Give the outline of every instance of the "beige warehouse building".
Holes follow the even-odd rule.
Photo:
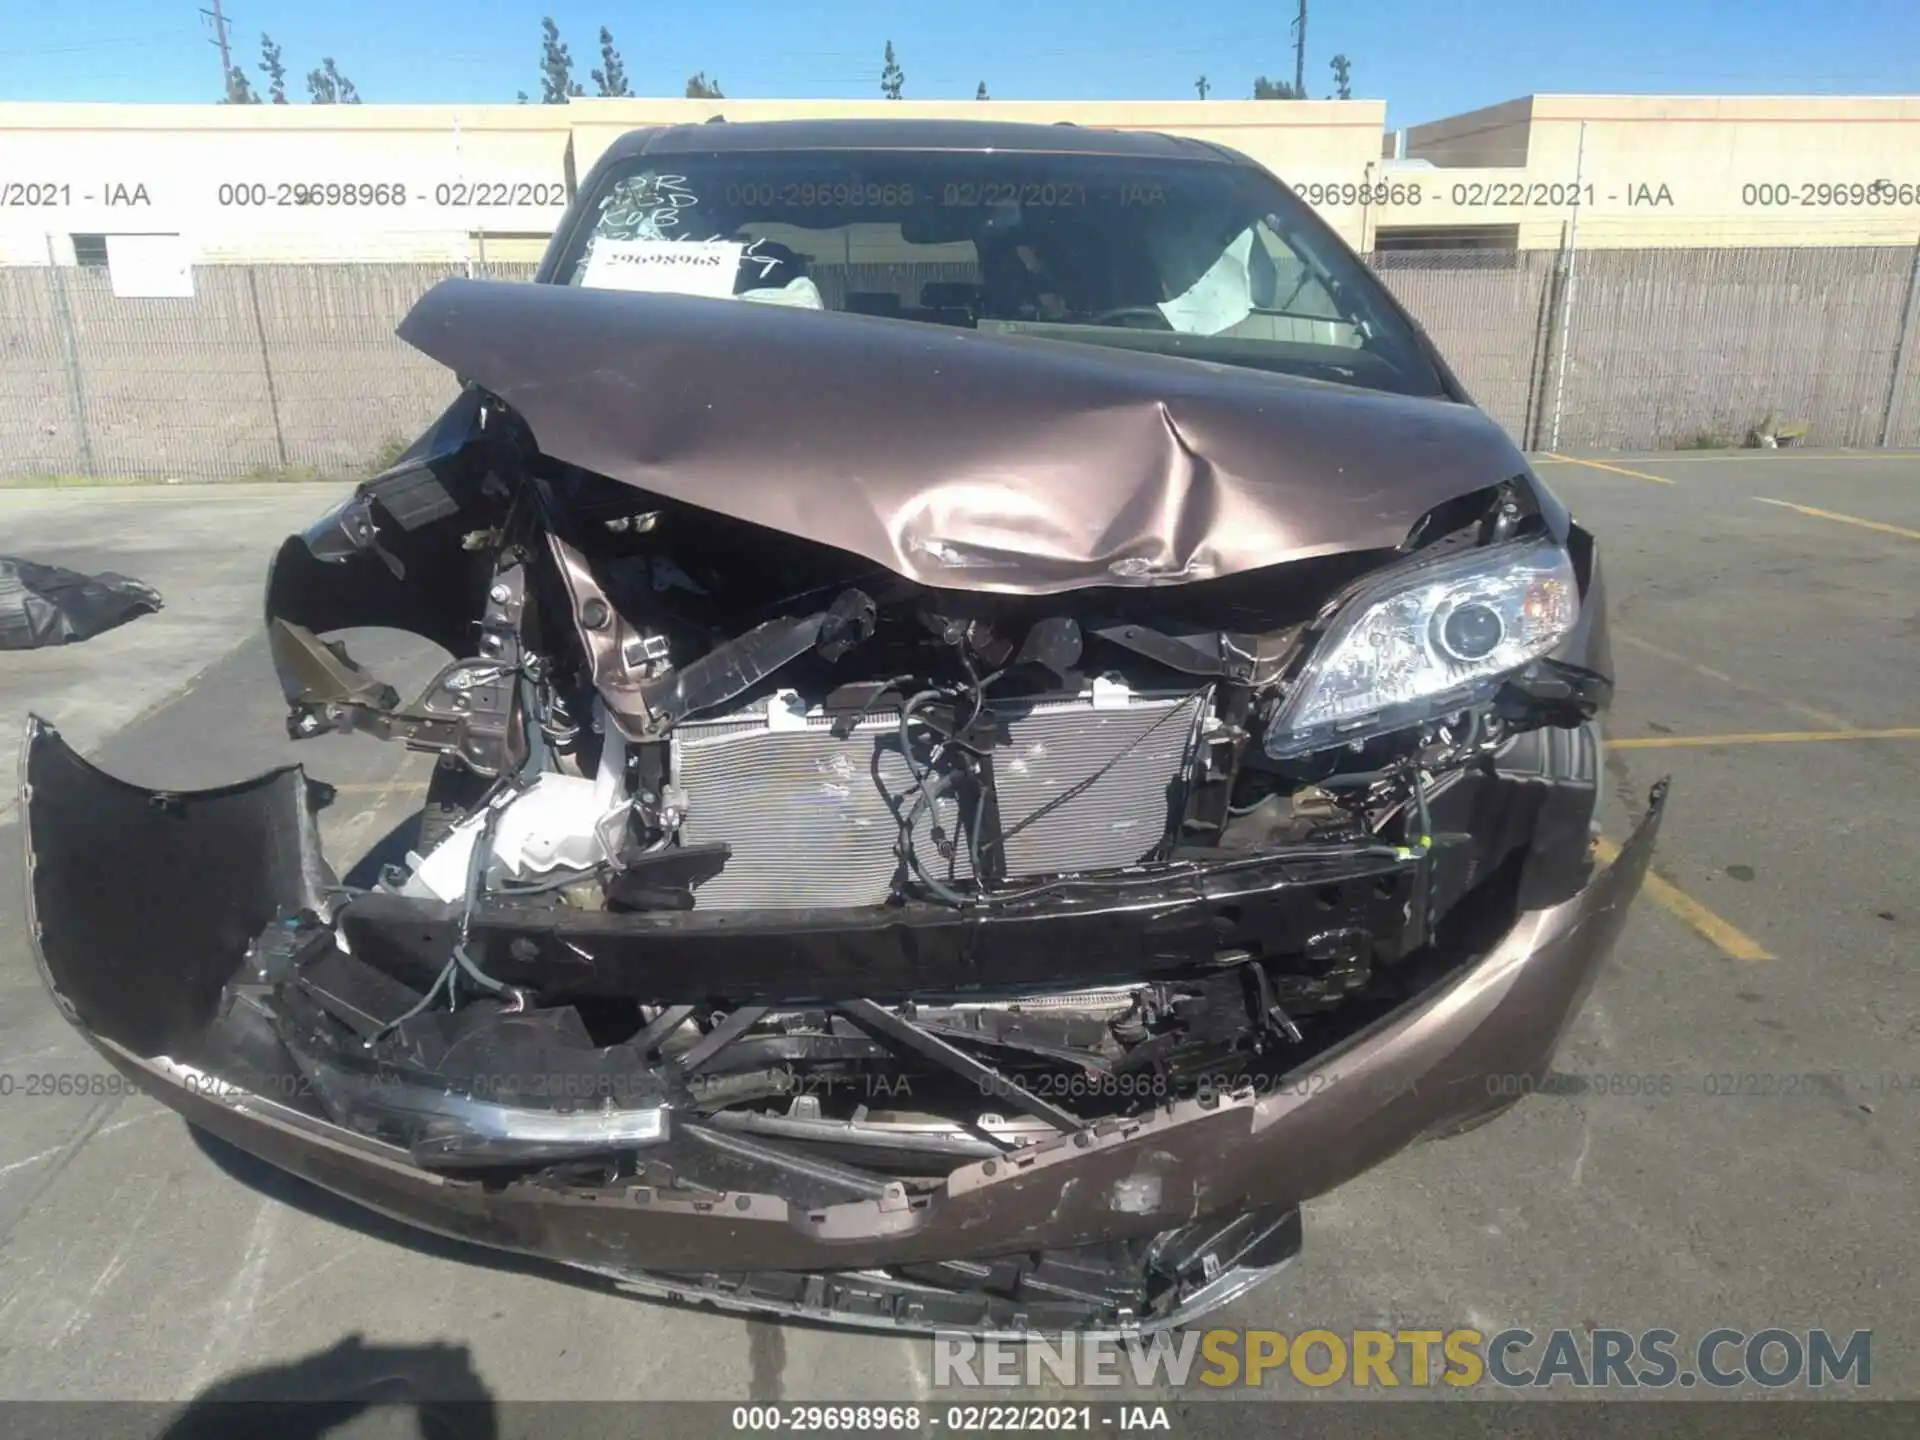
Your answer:
[[[1577,185],[1581,243],[1598,247],[1913,244],[1920,239],[1920,98],[1720,98],[1557,95],[1529,97],[1409,129],[1401,141],[1405,155],[1436,166],[1434,192],[1421,207],[1392,207],[1372,220],[1381,229],[1515,226],[1521,249],[1559,246]]]
[[[1163,131],[1220,143],[1248,154],[1286,179],[1358,249],[1559,249],[1576,229],[1580,247],[1912,245],[1920,241],[1920,98],[1692,98],[1538,95],[1389,134],[1384,101],[984,102],[967,101],[577,100],[567,105],[274,107],[0,104],[0,265],[102,264],[112,236],[173,235],[191,263],[528,260],[538,254],[579,178],[619,132],[651,124],[853,115],[982,118]]]
[[[393,334],[422,291],[453,272],[525,276],[585,175],[617,135],[641,126],[835,115],[981,117],[1172,132],[1235,148],[1273,169],[1357,248],[1440,346],[1479,404],[1525,446],[1658,449],[1794,433],[1823,446],[1920,444],[1920,98],[1723,99],[1540,95],[1392,133],[1381,101],[1101,103],[580,100],[561,106],[133,106],[0,104],[0,476],[366,475],[445,406],[452,378]]]

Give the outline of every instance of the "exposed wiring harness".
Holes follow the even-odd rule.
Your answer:
[[[965,893],[931,874],[915,850],[913,836],[921,815],[953,789],[953,777],[933,773],[950,748],[978,722],[986,707],[986,689],[1007,672],[1001,670],[980,678],[963,653],[961,659],[970,679],[967,690],[930,688],[912,695],[902,707],[898,742],[913,778],[913,802],[901,805],[898,852],[909,871],[932,896],[957,908],[1018,900],[1057,888],[1052,882],[1010,891],[985,888],[983,855],[1091,789],[1180,711],[1180,706],[1171,706],[1094,771],[989,840],[980,838],[986,798],[984,786],[976,796],[971,822],[963,827],[977,892]],[[919,710],[941,699],[956,699],[969,694],[974,704],[966,720],[934,745],[924,766],[916,756],[911,728]],[[1195,700],[1209,693],[1205,686],[1186,697]]]
[[[369,1049],[403,1024],[427,1012],[444,989],[449,1011],[458,1008],[458,977],[463,974],[483,990],[506,1000],[509,1013],[525,1010],[530,1002],[525,992],[489,976],[472,957],[468,950],[472,918],[485,885],[486,870],[492,858],[494,838],[507,803],[501,795],[519,793],[518,782],[504,779],[492,788],[482,803],[487,809],[470,853],[458,935],[447,962],[425,994],[404,1013],[379,1028],[362,1043]]]
[[[614,867],[608,862],[603,861],[583,870],[570,870],[531,881],[516,882],[503,880],[497,885],[495,893],[510,897],[527,896],[552,893],[601,878]]]
[[[913,802],[899,806],[900,828],[897,851],[907,869],[932,895],[957,908],[976,902],[972,898],[931,874],[914,847],[914,831],[922,814],[952,790],[952,776],[940,775],[937,785],[929,783],[948,750],[979,721],[986,708],[986,690],[1006,672],[998,671],[981,678],[963,651],[959,657],[970,682],[965,692],[954,687],[925,689],[911,696],[903,705],[897,730],[901,752],[913,778]],[[923,767],[916,755],[911,728],[920,709],[940,699],[958,699],[971,695],[972,709],[966,720],[934,745]],[[972,871],[979,877],[978,826],[984,803],[984,795],[976,805],[972,824],[964,826]]]
[[[1423,927],[1428,944],[1432,944],[1435,920],[1432,847],[1435,839],[1425,784],[1425,778],[1420,760],[1417,755],[1410,763],[1410,783],[1419,827],[1412,846],[1422,863],[1423,877]]]

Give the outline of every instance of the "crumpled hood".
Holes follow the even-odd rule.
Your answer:
[[[1468,404],[1409,399],[1132,351],[733,301],[449,278],[424,295],[399,327],[400,338],[511,405],[550,456],[676,500],[857,554],[928,586],[1036,595],[1099,585],[1156,585],[1206,579],[1318,555],[1399,546],[1418,517],[1440,502],[1527,471],[1525,460],[1498,425]]]

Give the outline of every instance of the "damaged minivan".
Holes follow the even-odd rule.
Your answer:
[[[438,757],[408,856],[365,886],[343,885],[320,852],[315,816],[331,795],[295,767],[201,792],[149,792],[99,772],[35,719],[24,767],[33,942],[55,1001],[112,1064],[199,1127],[330,1190],[435,1232],[596,1272],[643,1293],[861,1325],[995,1333],[1176,1327],[1243,1293],[1298,1254],[1301,1206],[1418,1140],[1481,1122],[1541,1079],[1642,883],[1665,797],[1659,786],[1608,866],[1595,862],[1602,719],[1612,675],[1598,550],[1366,266],[1283,184],[1235,152],[1196,141],[1059,126],[855,121],[681,126],[626,135],[580,185],[533,284],[447,279],[417,302],[399,335],[460,379],[459,398],[399,461],[277,552],[264,605],[292,738],[352,731]],[[444,649],[445,667],[415,696],[362,668],[340,636],[363,626],[404,630]]]

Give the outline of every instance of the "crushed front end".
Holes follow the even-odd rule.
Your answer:
[[[426,1228],[717,1304],[879,1325],[986,1330],[1167,1327],[1221,1304],[1293,1258],[1301,1206],[1416,1140],[1477,1122],[1541,1074],[1612,943],[1649,860],[1663,795],[1605,871],[1590,858],[1609,666],[1596,550],[1523,468],[1426,504],[1395,548],[1337,550],[1159,584],[1118,562],[1105,583],[1031,584],[934,585],[876,559],[623,483],[541,447],[509,404],[476,387],[395,468],[280,552],[268,589],[268,630],[295,737],[359,730],[438,755],[414,851],[368,889],[342,887],[321,858],[314,816],[326,793],[293,768],[216,791],[156,794],[103,775],[35,721],[24,766],[33,930],[50,989],[110,1060],[195,1123],[311,1180]],[[437,640],[452,660],[409,702],[327,636],[378,623]]]

